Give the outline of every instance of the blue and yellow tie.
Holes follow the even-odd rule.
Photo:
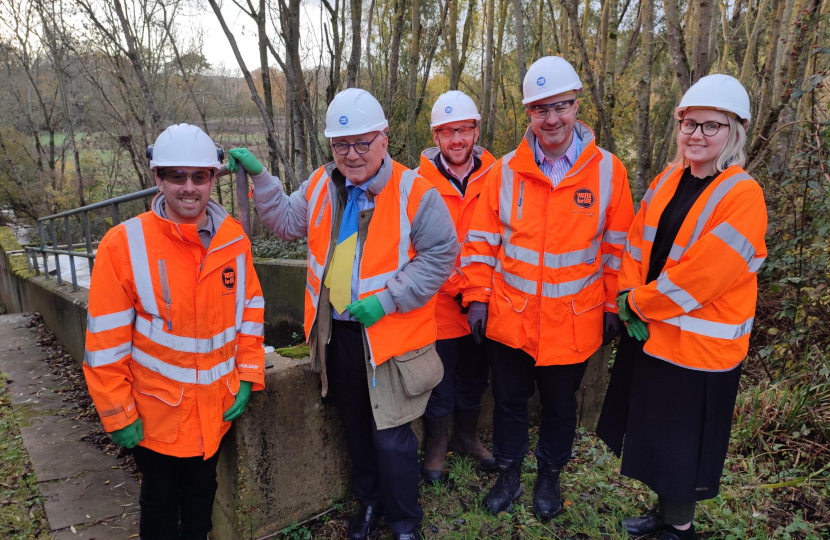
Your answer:
[[[332,306],[341,314],[346,310],[346,306],[351,302],[351,283],[358,236],[358,197],[360,193],[360,189],[354,186],[348,186],[348,200],[342,217],[337,242],[325,283],[330,290],[330,299]]]

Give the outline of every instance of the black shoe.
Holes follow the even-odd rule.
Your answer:
[[[403,533],[393,533],[393,540],[420,540],[421,537],[417,530],[412,531]]]
[[[642,515],[638,517],[625,518],[622,522],[623,526],[630,535],[634,536],[645,535],[654,533],[664,525],[656,508],[652,508]]]
[[[522,491],[521,478],[521,460],[517,460],[500,465],[501,470],[494,486],[485,497],[482,502],[483,507],[494,515],[498,515],[501,512],[509,512],[512,506],[513,501],[521,495]]]
[[[559,477],[561,470],[554,467],[548,463],[540,462],[540,467],[534,487],[533,507],[535,513],[543,523],[557,516],[562,512],[563,508],[561,497]]]
[[[381,510],[376,506],[361,506],[360,510],[350,519],[347,538],[350,540],[365,540],[371,533],[375,531],[378,519]]]
[[[693,540],[696,538],[694,526],[691,526],[689,529],[682,531],[676,529],[670,525],[666,525],[663,529],[659,531],[656,537],[656,540]]]

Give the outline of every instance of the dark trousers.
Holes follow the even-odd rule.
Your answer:
[[[493,375],[492,382],[495,405],[493,422],[494,426],[493,455],[500,461],[522,461],[529,448],[529,438],[528,401],[537,386],[540,394],[541,408],[540,435],[536,450],[537,459],[547,462],[557,468],[563,467],[570,459],[577,420],[577,403],[576,396],[588,362],[568,365],[536,367],[534,359],[524,351],[491,341]]]
[[[333,321],[332,337],[327,350],[327,372],[329,389],[345,429],[345,438],[353,469],[353,489],[363,505],[371,505],[380,507],[390,528],[397,533],[413,531],[417,527],[424,514],[418,503],[419,489],[418,440],[408,423],[392,428],[378,430],[373,417],[367,377],[367,362],[363,347],[362,326],[357,322]]]
[[[424,416],[428,418],[439,418],[452,413],[454,409],[468,410],[481,408],[481,396],[487,386],[490,368],[490,359],[486,350],[487,342],[477,346],[471,335],[461,337],[436,341],[436,349],[442,361],[444,369],[443,379],[432,391]]]
[[[217,486],[216,473],[219,451],[205,461],[201,456],[182,458],[166,455],[141,447],[135,447],[133,454],[138,468],[143,475],[139,499],[140,511],[140,540],[205,540],[212,529],[211,515]]]

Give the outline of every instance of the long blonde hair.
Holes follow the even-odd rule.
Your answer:
[[[718,172],[722,172],[727,168],[733,165],[744,167],[746,162],[746,155],[744,151],[747,137],[745,128],[742,122],[739,121],[730,115],[727,115],[729,126],[729,136],[723,148],[716,158],[715,166]],[[674,166],[679,166],[684,169],[689,166],[689,161],[685,156],[683,150],[679,144],[677,144],[677,153],[672,161],[669,163],[669,167]],[[679,124],[677,129],[679,134]]]

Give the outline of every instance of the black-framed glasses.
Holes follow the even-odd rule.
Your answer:
[[[570,112],[572,109],[576,99],[571,99],[549,104],[533,105],[528,107],[528,110],[531,116],[536,119],[546,119],[552,111],[555,116],[560,117]]]
[[[433,131],[437,133],[439,137],[445,139],[449,139],[453,137],[455,133],[457,133],[462,136],[467,136],[471,134],[476,128],[476,126],[471,126],[467,125],[456,128],[442,127],[444,128],[437,128]]]
[[[714,121],[708,121],[703,123],[699,123],[691,119],[681,119],[679,122],[679,129],[683,134],[692,135],[700,127],[703,135],[709,137],[716,135],[719,131],[721,127],[729,126],[729,123],[722,123]]]
[[[177,169],[164,168],[156,170],[159,178],[172,184],[179,185],[184,185],[189,178],[195,186],[201,186],[210,182],[214,177],[215,173],[215,169],[203,169],[191,172]]]
[[[383,132],[379,132],[371,141],[361,141],[354,143],[346,143],[344,142],[331,144],[332,150],[336,153],[343,156],[348,155],[351,148],[354,148],[357,153],[361,155],[368,153],[371,145]]]

